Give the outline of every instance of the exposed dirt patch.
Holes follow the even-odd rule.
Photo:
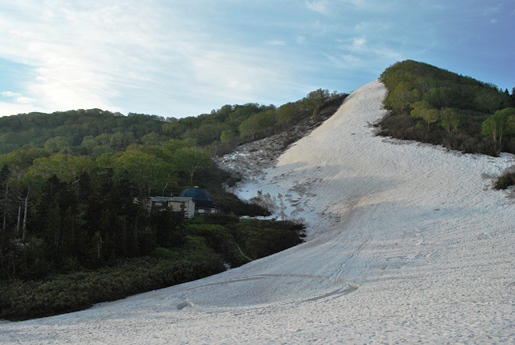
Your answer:
[[[265,169],[273,167],[276,163],[279,156],[284,152],[293,144],[302,138],[308,135],[336,112],[344,101],[347,95],[342,95],[341,97],[326,103],[321,107],[316,116],[308,116],[280,133],[272,135],[266,138],[238,146],[232,153],[214,159],[220,168],[229,172],[238,177],[247,181],[261,178],[264,174]]]

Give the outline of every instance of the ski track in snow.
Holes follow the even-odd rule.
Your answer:
[[[258,189],[273,196],[283,194],[287,215],[304,220],[308,225],[307,243],[208,278],[95,306],[89,310],[29,321],[0,323],[0,344],[379,344],[444,343],[477,344],[515,343],[515,238],[513,224],[515,206],[506,193],[490,190],[491,178],[515,163],[512,155],[497,158],[448,152],[438,147],[377,137],[371,125],[385,115],[381,102],[387,92],[381,83],[374,81],[353,92],[334,116],[291,147],[279,158],[275,167],[267,169],[259,180],[239,187],[238,194],[251,198]]]

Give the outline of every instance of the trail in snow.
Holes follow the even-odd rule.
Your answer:
[[[386,90],[382,84],[375,81],[352,93],[337,113],[309,135],[296,143],[279,158],[275,167],[265,170],[261,178],[250,185],[240,186],[239,193],[252,197],[257,189],[274,196],[283,194],[287,213],[296,218],[303,218],[309,225],[307,242],[291,249],[212,277],[98,306],[86,311],[25,322],[0,324],[0,343],[37,344],[74,343],[173,344],[256,344],[297,343],[327,344],[344,343],[515,343],[515,233],[513,228],[514,204],[504,193],[491,190],[489,176],[494,176],[515,163],[511,155],[499,158],[451,153],[437,147],[375,137],[371,125],[385,114],[381,106]]]

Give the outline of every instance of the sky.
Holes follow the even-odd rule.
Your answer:
[[[279,105],[300,99],[318,88],[341,92],[350,92],[379,77],[383,70],[398,61],[410,59],[427,63],[511,90],[515,83],[515,0],[259,0],[137,0],[0,0],[0,116],[38,111],[45,112],[98,108],[126,114],[130,112],[180,118],[208,113],[227,104],[259,103]]]

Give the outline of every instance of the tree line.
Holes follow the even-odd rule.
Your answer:
[[[41,148],[51,153],[69,153],[75,155],[99,156],[105,153],[111,153],[126,149],[129,145],[160,145],[172,139],[183,141],[189,145],[204,147],[213,154],[224,152],[243,142],[265,137],[284,128],[308,116],[316,116],[325,103],[335,99],[342,98],[345,94],[319,89],[310,93],[302,99],[279,106],[250,103],[242,105],[226,105],[210,113],[178,119],[172,117],[168,118],[152,115],[130,113],[126,116],[99,109],[75,110],[48,114],[42,113],[31,113],[0,117],[0,154],[5,154],[20,149]]]

